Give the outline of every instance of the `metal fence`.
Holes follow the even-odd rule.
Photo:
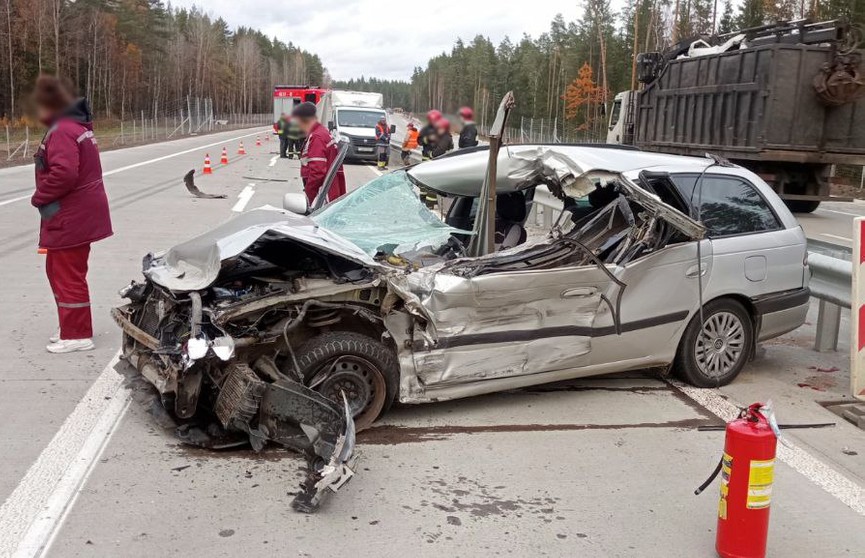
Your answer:
[[[606,130],[578,130],[566,121],[558,119],[532,118],[521,117],[518,125],[508,126],[506,130],[506,141],[511,144],[524,143],[606,143]],[[479,126],[479,131],[482,136],[488,135],[489,126]]]
[[[186,98],[120,119],[105,118],[94,121],[94,129],[101,148],[107,150],[123,146],[137,145],[187,136],[205,134],[220,131],[272,124],[272,113],[243,114],[239,113],[215,113],[211,98],[186,97]],[[0,142],[0,166],[18,164],[32,157],[45,131],[42,126],[32,126],[25,124],[16,125],[5,125]]]

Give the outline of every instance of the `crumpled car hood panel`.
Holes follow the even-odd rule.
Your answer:
[[[311,218],[266,206],[246,212],[199,236],[175,246],[152,260],[150,267],[143,270],[146,277],[169,290],[183,292],[200,290],[208,287],[216,280],[221,268],[222,261],[239,255],[266,233],[273,232],[307,245],[344,258],[372,269],[381,269],[380,265],[359,248],[347,240],[319,226]]]

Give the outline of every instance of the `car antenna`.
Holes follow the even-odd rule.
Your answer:
[[[725,167],[734,166],[727,160],[714,154],[706,153],[706,157],[712,161],[703,168],[695,183],[695,186],[691,193],[690,202],[691,207],[694,208],[693,200],[695,192],[697,194],[696,215],[698,223],[702,224],[702,198],[704,177],[708,170],[714,166],[721,166]],[[701,339],[705,335],[704,330],[705,325],[704,316],[703,279],[702,253],[701,249],[703,238],[699,238],[697,244],[697,265],[699,328],[698,339]],[[702,358],[705,363],[706,342],[702,342]],[[720,380],[716,377],[716,388],[720,386]],[[700,366],[698,358],[697,366]]]

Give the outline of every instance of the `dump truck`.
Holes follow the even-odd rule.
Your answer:
[[[830,196],[830,182],[836,165],[865,165],[865,80],[862,75],[862,57],[857,30],[841,21],[813,22],[802,20],[763,26],[710,37],[700,37],[683,41],[663,53],[643,53],[637,57],[637,73],[641,89],[617,93],[610,115],[607,143],[632,145],[644,150],[696,156],[717,155],[751,170],[771,185],[794,212],[813,212],[823,200],[850,200]]]

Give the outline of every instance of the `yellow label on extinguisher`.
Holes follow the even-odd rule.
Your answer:
[[[718,515],[720,519],[727,520],[727,498],[729,491],[729,485],[732,468],[733,458],[729,454],[723,453],[722,462],[720,486],[720,496],[718,508]]]
[[[768,460],[754,460],[750,461],[748,492],[746,506],[749,509],[761,509],[769,507],[771,499],[773,481],[774,477],[774,459]]]

